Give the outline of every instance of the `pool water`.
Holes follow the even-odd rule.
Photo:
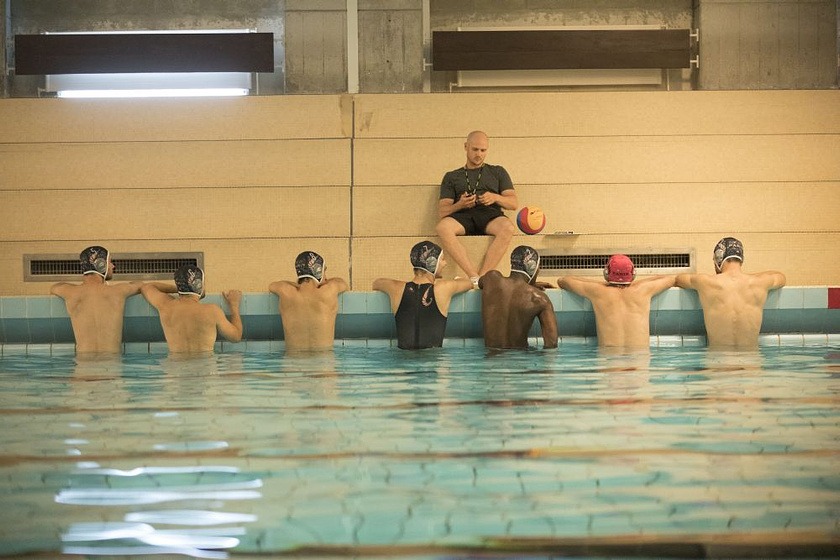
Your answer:
[[[113,555],[168,553],[214,558],[247,553],[368,554],[448,556],[484,552],[517,554],[629,552],[662,555],[714,550],[710,546],[767,547],[773,553],[821,551],[828,556],[840,550],[840,347],[765,348],[747,353],[712,352],[702,348],[655,348],[650,355],[609,355],[590,345],[564,345],[560,349],[494,352],[474,347],[405,352],[387,348],[336,348],[334,353],[315,355],[236,353],[185,359],[156,355],[130,355],[104,361],[81,361],[73,356],[7,356],[0,359],[1,460],[0,467],[0,553],[10,555],[30,552]]]

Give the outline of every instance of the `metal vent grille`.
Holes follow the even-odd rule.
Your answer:
[[[642,270],[647,273],[666,274],[673,274],[687,272],[693,272],[695,267],[694,250],[679,250],[644,253],[618,250],[600,253],[582,252],[563,254],[554,254],[540,250],[540,269],[545,272],[552,271],[561,271],[565,273],[590,274],[595,270],[599,274],[606,265],[611,255],[619,253],[624,254],[631,258],[637,270]]]
[[[174,272],[182,265],[193,264],[203,268],[203,252],[190,252],[188,253],[112,253],[111,258],[115,265],[114,280],[172,280]],[[81,272],[78,256],[65,254],[59,255],[24,255],[24,282],[49,281],[77,281]]]

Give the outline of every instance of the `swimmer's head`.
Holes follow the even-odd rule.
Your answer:
[[[195,295],[202,299],[205,295],[204,286],[204,273],[202,269],[195,265],[183,265],[177,269],[174,275],[174,279],[176,284],[179,295]]]
[[[540,257],[537,251],[531,247],[522,245],[515,248],[511,254],[511,273],[515,272],[523,274],[528,277],[528,283],[533,283],[539,271]]]
[[[299,283],[306,279],[312,279],[320,284],[323,279],[325,268],[324,259],[318,254],[312,251],[304,251],[297,256],[295,263],[295,268]]]
[[[625,255],[621,254],[611,256],[603,272],[605,280],[612,285],[630,285],[635,278],[635,270],[634,265],[631,259]]]
[[[411,264],[415,270],[422,270],[431,274],[436,278],[442,269],[443,257],[443,252],[441,247],[430,241],[423,241],[413,246],[410,255]]]
[[[110,259],[109,251],[103,247],[99,246],[92,246],[83,250],[80,254],[80,261],[83,275],[92,274],[98,274],[105,280],[111,279],[113,272],[113,265]]]
[[[716,271],[721,273],[721,268],[726,260],[733,259],[737,259],[743,263],[744,258],[743,245],[738,239],[731,237],[725,237],[718,242],[714,250],[714,260]]]

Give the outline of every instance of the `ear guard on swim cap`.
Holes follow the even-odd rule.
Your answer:
[[[83,275],[95,273],[100,275],[103,279],[107,279],[107,275],[109,270],[110,256],[108,250],[100,246],[92,246],[83,250],[80,254],[80,261]]]
[[[528,278],[529,283],[533,280],[539,270],[540,257],[537,251],[531,247],[527,246],[518,246],[511,252],[511,271],[525,274]]]
[[[722,265],[727,259],[735,258],[742,262],[744,260],[742,243],[738,239],[731,237],[725,237],[718,242],[714,250],[714,261],[716,269],[720,271]]]
[[[630,258],[625,255],[618,254],[610,257],[603,271],[604,277],[608,283],[618,285],[626,285],[632,283],[636,276],[634,264]]]
[[[201,299],[205,296],[203,280],[204,280],[204,273],[202,269],[195,265],[182,265],[175,273],[174,278],[179,295],[198,295]]]
[[[312,251],[304,251],[297,256],[295,263],[295,268],[298,279],[309,278],[316,280],[319,284],[322,281],[324,272],[324,259],[318,254]]]
[[[443,251],[441,247],[434,243],[428,240],[415,244],[411,250],[410,257],[411,263],[414,269],[421,269],[433,275],[436,275]]]

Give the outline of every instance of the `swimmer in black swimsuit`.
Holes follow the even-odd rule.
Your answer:
[[[381,278],[374,281],[373,289],[384,292],[389,295],[396,322],[399,349],[418,349],[442,346],[449,306],[453,295],[467,291],[473,287],[472,282],[467,279],[445,280],[440,279],[440,274],[446,264],[441,247],[430,241],[424,241],[417,244],[412,248],[410,257],[414,272],[414,278],[410,282]]]

